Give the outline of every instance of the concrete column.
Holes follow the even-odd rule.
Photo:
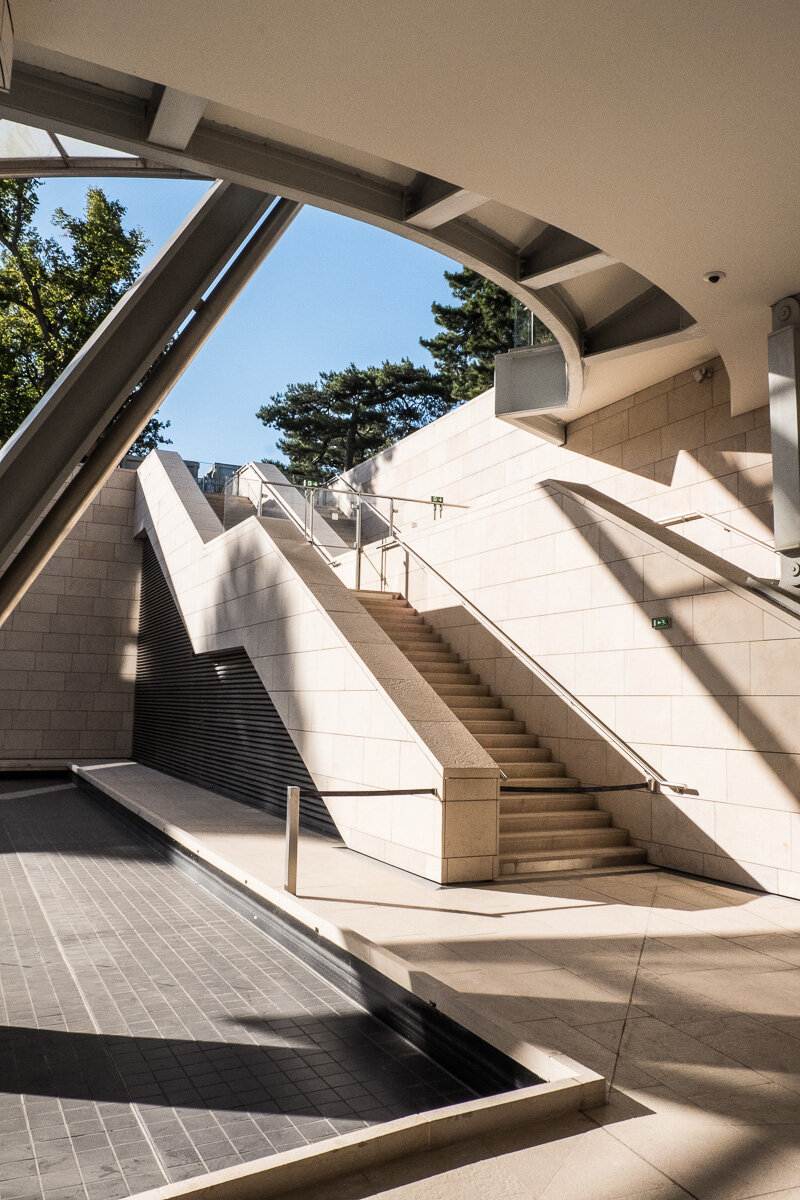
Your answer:
[[[781,586],[793,592],[800,592],[800,396],[797,389],[800,376],[800,305],[795,297],[788,297],[773,306],[773,330],[768,337],[768,350],[771,436],[773,461],[773,495],[775,546],[781,557]]]

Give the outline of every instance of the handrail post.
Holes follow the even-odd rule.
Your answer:
[[[356,553],[355,576],[355,590],[360,590],[361,584],[362,562],[362,505],[361,494],[357,492],[356,513],[355,546]]]
[[[297,877],[298,855],[300,789],[295,786],[288,786],[286,804],[285,855],[285,890],[293,895],[297,895]]]

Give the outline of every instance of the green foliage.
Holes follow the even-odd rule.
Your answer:
[[[152,450],[157,449],[159,445],[172,445],[172,439],[164,437],[162,432],[169,428],[171,424],[169,420],[165,422],[158,420],[155,415],[147,424],[129,450],[128,453],[135,456],[144,457]]]
[[[88,189],[84,213],[76,218],[57,208],[52,221],[62,235],[44,239],[34,225],[40,179],[0,179],[0,444],[5,443],[135,279],[142,254],[148,243],[140,229],[123,229],[124,205],[108,199],[100,188]],[[157,444],[165,424],[153,418],[136,443]]]
[[[432,310],[436,323],[444,330],[430,339],[420,339],[421,345],[430,352],[441,374],[449,384],[453,399],[464,402],[493,386],[495,355],[519,345],[554,341],[553,336],[539,320],[506,291],[469,268],[444,273],[458,305],[432,304]]]
[[[406,357],[399,363],[384,362],[381,366],[358,368],[352,363],[342,371],[321,373],[318,382],[290,384],[285,391],[274,396],[256,414],[266,425],[278,429],[282,435],[277,448],[288,460],[288,469],[302,478],[322,483],[334,474],[347,470],[398,441],[414,430],[446,412],[453,405],[448,383],[423,367],[416,367]]]

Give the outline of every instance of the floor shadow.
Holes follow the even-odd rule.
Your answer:
[[[0,1026],[0,1092],[5,1093],[130,1104],[314,1116],[330,1119],[382,1120],[468,1099],[475,1093],[387,1030],[385,1035],[368,1014],[334,1015],[330,1018],[279,1020],[256,1018],[232,1019],[231,1024],[246,1027],[265,1044],[151,1037],[117,1036],[11,1026]]]
[[[756,896],[763,895],[763,889],[725,883],[664,868],[637,871],[603,873],[600,869],[567,876],[520,881],[499,879],[481,886],[504,893],[588,901],[588,892],[608,891],[608,899],[595,899],[592,906],[639,907],[686,911],[710,911],[747,904]],[[692,889],[691,896],[664,895],[664,877],[674,879]],[[551,907],[556,911],[583,906],[556,904]],[[543,912],[549,909],[536,905],[527,911]]]
[[[73,781],[53,787],[40,780],[30,780],[0,795],[0,855],[33,852],[112,858],[131,861],[150,862],[163,861],[163,851],[144,840],[120,836],[120,824],[77,790]]]

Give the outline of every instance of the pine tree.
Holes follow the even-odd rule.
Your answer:
[[[453,398],[458,401],[468,400],[493,386],[495,355],[521,344],[553,341],[553,336],[543,323],[506,291],[469,268],[456,271],[445,271],[445,275],[458,305],[432,304],[432,310],[436,323],[444,331],[429,339],[420,339],[421,345],[430,352],[441,375],[448,381]]]
[[[448,384],[423,367],[416,367],[405,357],[401,362],[361,368],[352,363],[342,371],[321,373],[317,382],[291,384],[258,410],[257,415],[264,424],[282,432],[277,448],[288,460],[288,469],[301,478],[322,483],[333,475],[347,470],[391,445],[453,407]]]

